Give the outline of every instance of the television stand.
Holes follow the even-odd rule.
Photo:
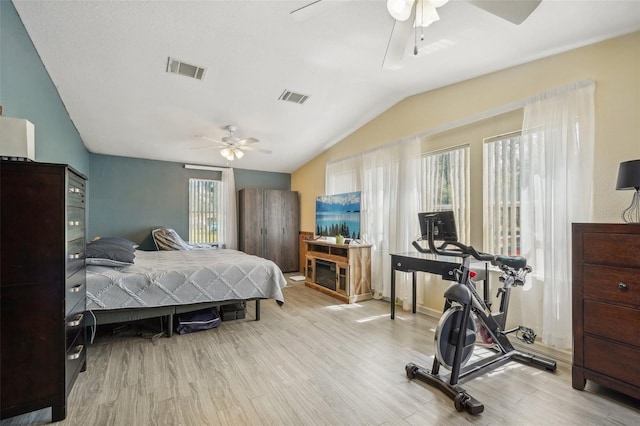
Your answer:
[[[354,303],[371,299],[371,246],[362,244],[356,245],[337,244],[319,240],[306,240],[307,249],[305,275],[305,285],[336,298],[346,303]]]

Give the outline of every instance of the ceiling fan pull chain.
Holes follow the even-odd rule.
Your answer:
[[[422,21],[423,25],[421,27],[421,36],[420,40],[423,41],[424,41],[424,2],[419,3],[421,4]]]
[[[417,38],[418,30],[418,9],[418,3],[420,7],[421,19],[421,40],[424,40],[424,27],[422,26],[424,23],[424,1],[420,1],[416,3],[416,16],[414,24],[414,56],[418,56],[418,48],[417,44],[418,44]]]
[[[417,25],[417,16],[414,24],[414,56],[417,56],[418,52],[417,43],[417,34],[418,30]],[[416,9],[416,14],[417,14],[417,10]],[[417,6],[416,7],[417,9]]]

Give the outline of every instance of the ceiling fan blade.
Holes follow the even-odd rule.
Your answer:
[[[227,146],[229,146],[225,144],[222,144],[218,145],[213,145],[199,146],[195,146],[188,149],[214,149],[223,148]]]
[[[542,0],[525,0],[515,1],[493,0],[469,0],[469,3],[492,14],[515,24],[518,25],[528,18],[539,5]]]
[[[415,20],[415,5],[412,10],[411,15],[406,21],[400,21],[394,20],[394,23],[384,56],[382,65],[383,69],[388,69],[392,70],[400,68],[402,59],[413,28],[413,24]]]
[[[222,144],[227,145],[222,141],[218,140],[205,136],[200,135],[196,138],[207,140],[218,144]]]
[[[260,148],[253,146],[243,146],[238,148],[244,151],[258,152],[266,154],[270,154],[273,152],[272,151]]]
[[[319,10],[313,6],[318,6],[323,0],[315,0],[290,12],[290,16],[296,20],[301,21],[305,20],[317,14]]]
[[[236,145],[240,146],[244,146],[248,144],[251,144],[259,142],[259,140],[255,138],[251,137],[237,141],[239,142],[236,142]]]

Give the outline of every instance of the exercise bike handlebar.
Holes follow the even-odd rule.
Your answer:
[[[493,265],[501,268],[505,267],[514,270],[519,270],[528,268],[526,258],[519,256],[492,255],[492,254],[478,252],[475,248],[463,244],[457,241],[445,241],[440,247],[436,247],[433,237],[433,222],[429,222],[429,228],[428,249],[423,248],[417,241],[413,241],[413,245],[420,253],[431,253],[443,256],[465,257],[470,256],[481,261],[488,261]],[[448,246],[453,246],[457,248],[456,250],[447,249]]]
[[[446,241],[437,248],[433,239],[428,239],[429,248],[426,249],[420,245],[417,241],[413,241],[413,245],[420,253],[431,253],[443,256],[464,257],[471,256],[478,260],[491,262],[493,264],[496,258],[494,255],[479,252],[471,246],[467,246],[459,242]],[[447,249],[448,246],[453,246],[457,248],[456,250]]]

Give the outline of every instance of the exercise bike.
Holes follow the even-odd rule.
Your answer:
[[[505,329],[510,293],[513,287],[524,285],[527,273],[532,272],[524,257],[496,256],[480,252],[457,241],[453,212],[420,213],[423,237],[412,244],[420,252],[443,256],[462,257],[462,263],[455,273],[455,282],[445,291],[445,305],[435,333],[435,356],[431,370],[409,363],[405,368],[408,379],[417,379],[437,388],[451,398],[457,411],[465,411],[475,415],[484,411],[484,405],[470,395],[457,382],[473,374],[479,374],[486,369],[511,360],[529,364],[551,371],[556,371],[556,361],[515,350],[507,335],[513,333],[521,340],[529,344],[534,343],[536,335],[530,328],[519,326],[509,330]],[[500,301],[499,312],[491,312],[491,303],[488,299],[488,290],[485,281],[484,300],[477,292],[470,265],[472,259],[488,262],[500,269],[502,286],[497,290]],[[478,333],[495,353],[467,366],[473,352]],[[451,371],[445,376],[439,374],[441,365]],[[429,247],[424,249],[420,242],[426,238]],[[436,248],[435,240],[444,241]]]

